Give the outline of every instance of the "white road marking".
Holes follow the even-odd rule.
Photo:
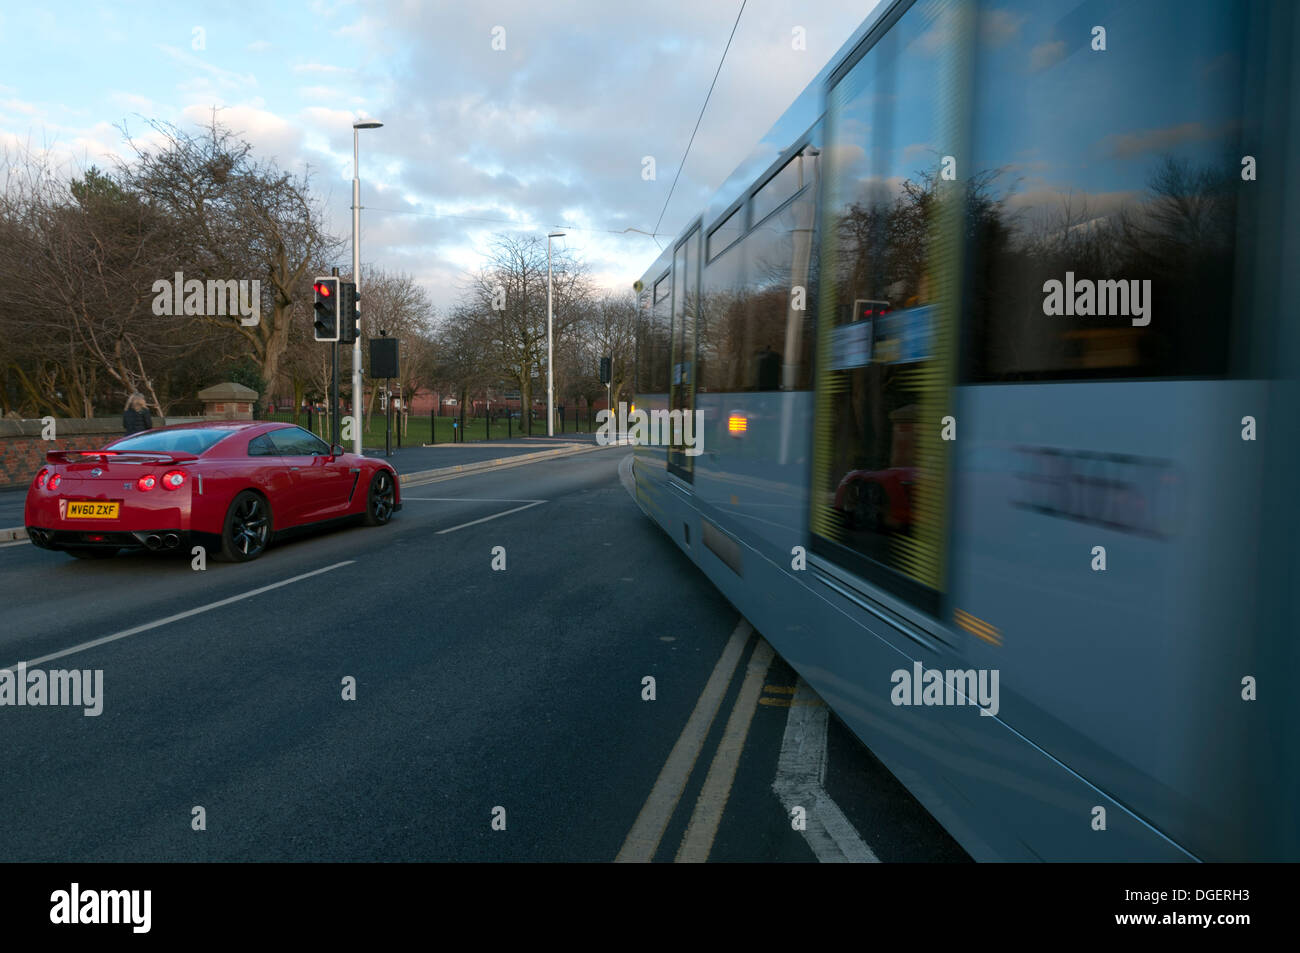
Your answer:
[[[441,535],[518,512],[546,502],[545,500],[535,500],[523,506],[513,508],[509,510],[438,531],[435,535]]]
[[[708,860],[734,781],[741,755],[774,652],[770,644],[760,637],[747,668],[746,673],[676,857],[676,863],[702,863]]]
[[[620,480],[625,489],[635,500],[636,494],[635,477],[632,471],[634,456],[634,452],[628,452],[620,462],[618,472]]]
[[[352,564],[356,560],[347,560],[255,589],[192,609],[55,652],[26,662],[28,668],[53,660],[64,657],[112,642],[215,609],[241,601],[272,590]],[[6,667],[11,671],[17,666]]]
[[[687,722],[663,766],[654,785],[614,862],[650,862],[653,858],[696,762],[752,630],[748,622],[741,618],[713,670]]]
[[[773,788],[784,806],[788,819],[793,808],[802,806],[806,811],[806,829],[801,833],[820,862],[880,862],[823,787],[826,772],[828,708],[800,677],[789,712]]]
[[[29,539],[23,539],[11,542],[0,543],[0,548],[24,545],[29,546],[33,546]]]
[[[456,502],[511,502],[522,503],[543,502],[538,500],[524,499],[471,498],[441,498],[413,497],[403,496],[402,501],[412,500],[423,501]]]

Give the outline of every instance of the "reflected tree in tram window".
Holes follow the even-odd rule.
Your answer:
[[[999,44],[983,41],[976,59],[973,158],[979,189],[971,198],[971,279],[965,319],[964,380],[975,383],[1027,380],[1220,376],[1228,372],[1234,322],[1243,305],[1236,297],[1239,171],[1247,133],[1243,85],[1247,7],[1213,0],[1150,0],[1114,8],[1105,16],[1110,43],[1104,56],[1090,55],[1087,31],[1074,0],[1001,0],[980,7],[983,21],[1010,16],[1020,24],[1014,38]],[[1070,301],[1064,314],[1045,315],[1045,283],[1067,283],[1067,277],[1110,293]],[[1135,326],[1128,288],[1150,286],[1146,324]]]

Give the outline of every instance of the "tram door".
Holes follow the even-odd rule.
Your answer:
[[[941,428],[951,411],[952,343],[958,281],[957,235],[961,203],[942,175],[943,156],[911,144],[944,141],[960,155],[958,139],[944,137],[928,37],[956,35],[958,4],[919,3],[910,7],[884,37],[846,70],[828,93],[818,360],[810,527],[814,552],[930,615],[938,615],[944,583],[948,523],[950,442]]]
[[[671,347],[669,403],[670,419],[693,419],[696,383],[696,322],[699,300],[700,227],[698,223],[675,249],[673,261],[672,342]],[[674,427],[669,435],[661,437],[670,444],[667,451],[667,465],[669,472],[692,483],[694,457],[686,454],[681,433]]]

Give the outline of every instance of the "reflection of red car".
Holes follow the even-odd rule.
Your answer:
[[[229,421],[187,424],[129,435],[98,451],[51,451],[27,494],[24,520],[30,540],[38,547],[64,551],[81,558],[109,558],[122,549],[172,550],[192,539],[218,549],[224,559],[240,562],[259,557],[274,536],[289,529],[346,517],[360,517],[369,525],[385,524],[401,505],[397,474],[387,463],[343,452],[297,426],[279,423]]]
[[[911,526],[911,494],[916,472],[916,467],[897,467],[877,471],[859,470],[851,471],[843,477],[835,492],[834,507],[845,515],[853,528],[876,531],[905,529]]]

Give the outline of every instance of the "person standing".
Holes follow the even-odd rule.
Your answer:
[[[127,435],[151,429],[153,425],[151,415],[148,409],[143,395],[137,392],[132,394],[128,399],[123,416],[123,426]]]

